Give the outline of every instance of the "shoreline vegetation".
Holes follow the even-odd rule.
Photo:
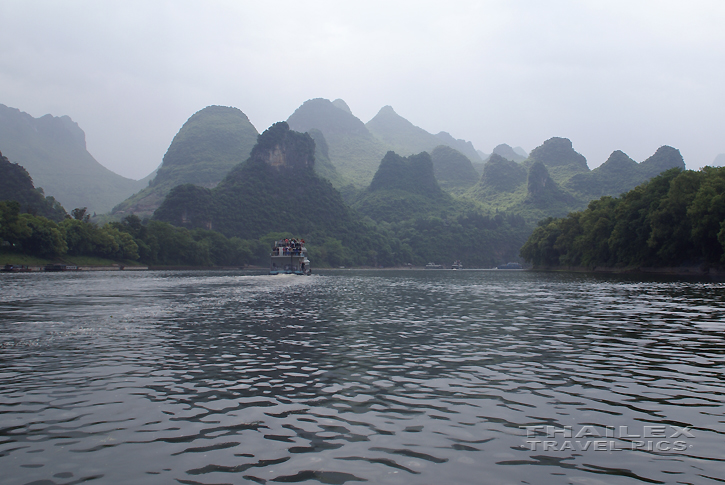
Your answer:
[[[584,268],[589,271],[608,272],[671,272],[691,274],[722,274],[725,267],[725,168],[707,167],[699,171],[670,169],[618,197],[604,197],[590,202],[586,210],[569,213],[566,217],[541,221],[522,248],[520,255],[536,269]]]

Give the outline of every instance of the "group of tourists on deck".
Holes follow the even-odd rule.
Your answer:
[[[284,239],[275,242],[275,246],[273,249],[273,255],[279,255],[290,256],[301,255],[304,245],[304,239]]]

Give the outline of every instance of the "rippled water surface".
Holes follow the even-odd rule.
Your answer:
[[[275,483],[279,482],[421,484],[466,483],[596,484],[627,483],[723,483],[725,475],[725,285],[719,283],[496,271],[332,271],[308,277],[247,275],[240,272],[178,272],[39,274],[0,275],[0,481],[5,484],[138,483]]]

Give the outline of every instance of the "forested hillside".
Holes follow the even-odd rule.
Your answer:
[[[389,151],[405,156],[426,151],[431,152],[436,146],[443,145],[452,147],[473,161],[480,162],[480,157],[471,143],[464,140],[456,139],[444,131],[434,135],[414,125],[399,115],[389,106],[383,107],[376,116],[366,124],[353,115],[346,103],[339,99],[332,102],[322,98],[305,101],[287,120],[291,129],[302,132],[317,129],[323,134],[329,147],[329,158],[342,178],[360,188],[366,187],[372,179],[383,156]]]
[[[521,250],[521,255],[536,267],[587,267],[634,268],[688,265],[721,266],[725,263],[725,168],[704,167],[701,171],[683,170],[679,168],[670,169],[619,197],[606,196],[590,202],[586,210],[572,213],[565,218],[544,220],[535,230]]]

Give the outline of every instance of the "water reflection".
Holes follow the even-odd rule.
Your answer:
[[[333,271],[311,277],[249,276],[238,273],[186,273],[13,275],[0,280],[1,371],[0,376],[0,462],[10,483],[74,483],[94,479],[104,482],[238,483],[242,482],[505,483],[694,483],[725,476],[723,461],[723,287],[722,283],[491,271]],[[676,441],[676,429],[685,429],[685,449],[662,450],[638,441]],[[665,438],[636,438],[645,428],[657,435],[664,426]],[[588,426],[588,436],[568,440]],[[614,442],[602,449],[595,441]]]

